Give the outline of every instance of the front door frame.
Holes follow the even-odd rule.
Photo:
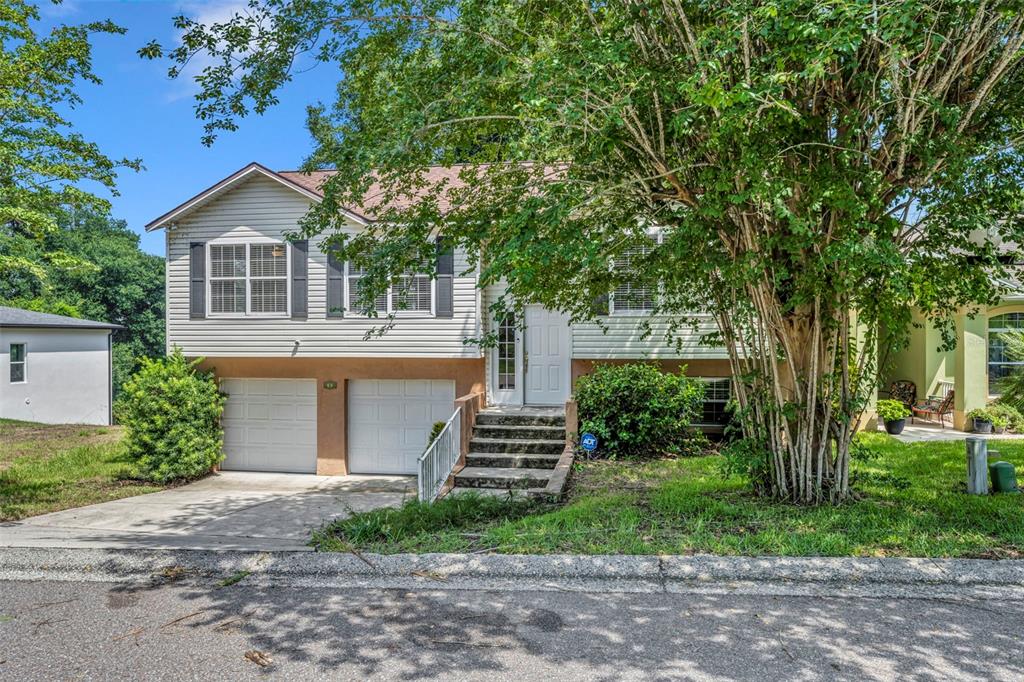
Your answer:
[[[507,351],[507,346],[502,348],[502,329],[503,325],[501,320],[495,320],[495,328],[498,334],[498,344],[490,350],[491,366],[488,378],[489,386],[490,402],[497,406],[522,406],[524,393],[523,348],[524,331],[512,318],[509,332],[513,335],[514,353],[514,370],[512,374],[513,388],[500,388],[501,383],[499,375],[501,354]]]

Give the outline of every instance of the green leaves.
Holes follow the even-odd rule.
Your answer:
[[[271,105],[299,67],[323,62],[339,70],[338,100],[310,111],[315,147],[306,167],[337,169],[301,229],[310,238],[336,239],[346,226],[341,209],[372,203],[374,224],[344,245],[346,257],[368,262],[369,301],[439,232],[483,260],[479,285],[505,284],[507,294],[492,310],[537,303],[569,312],[575,321],[594,317],[592,301],[629,281],[658,289],[658,313],[683,326],[701,313],[714,315],[734,365],[745,362],[750,436],[772,437],[771,450],[792,470],[775,479],[781,493],[817,501],[825,478],[844,496],[849,427],[877,368],[870,353],[857,353],[846,336],[855,321],[868,330],[888,329],[893,345],[904,343],[912,305],[942,321],[964,306],[997,300],[1010,263],[1024,259],[1015,244],[1024,243],[1024,162],[1018,145],[1024,131],[1024,17],[1022,2],[836,0],[643,3],[510,3],[499,0],[305,0],[255,0],[246,15],[206,27],[183,19],[184,44],[170,54],[172,73],[200,53],[214,59],[198,80],[197,114],[206,124],[206,141]],[[630,272],[610,267],[654,226],[665,234],[652,257]],[[836,452],[818,477],[803,459],[811,452]],[[427,167],[466,164],[439,183],[427,182]]]
[[[119,421],[126,427],[128,456],[138,465],[145,479],[163,483],[176,480],[188,480],[202,476],[223,459],[220,420],[226,398],[219,390],[212,374],[197,370],[198,360],[188,361],[178,348],[165,359],[143,359],[141,368],[124,386],[114,409]]]

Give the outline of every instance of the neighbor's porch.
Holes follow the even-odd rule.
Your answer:
[[[999,335],[1008,331],[1024,330],[1024,295],[1004,298],[997,306],[962,310],[955,318],[955,348],[947,351],[941,350],[943,343],[941,332],[921,315],[916,315],[908,347],[890,357],[890,369],[880,387],[880,394],[885,398],[892,382],[899,380],[910,381],[915,384],[918,402],[934,396],[940,398],[950,390],[954,391],[952,427],[962,432],[967,425],[966,414],[973,409],[983,407],[997,395],[996,381],[1012,372],[1022,364],[1007,357]]]

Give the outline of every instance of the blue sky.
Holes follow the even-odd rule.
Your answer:
[[[142,235],[141,244],[145,251],[164,255],[162,233],[146,234],[143,225],[253,160],[276,170],[295,169],[311,150],[311,139],[305,127],[305,105],[318,100],[332,101],[337,76],[328,65],[322,65],[297,77],[283,92],[280,104],[264,116],[244,119],[238,132],[222,134],[211,149],[201,145],[202,124],[194,118],[192,95],[196,87],[189,81],[167,79],[167,62],[141,60],[136,54],[137,49],[154,38],[166,47],[176,45],[176,34],[171,18],[180,13],[204,19],[220,20],[245,3],[233,0],[145,1],[73,0],[55,8],[40,3],[44,26],[57,23],[75,24],[108,17],[128,30],[127,35],[96,37],[94,43],[94,70],[104,83],[99,86],[84,83],[79,90],[86,101],[68,115],[78,131],[99,145],[109,157],[143,158],[144,172],[122,172],[117,185],[121,195],[111,198],[114,217],[125,219],[131,228]]]

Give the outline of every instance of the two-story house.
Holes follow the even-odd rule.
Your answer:
[[[460,250],[440,256],[436,275],[410,275],[407,300],[392,329],[382,335],[366,334],[382,323],[351,311],[360,271],[323,253],[314,241],[290,242],[284,239],[319,196],[320,173],[274,172],[254,162],[154,220],[146,229],[163,229],[166,236],[167,343],[191,357],[204,357],[228,395],[224,417],[226,459],[222,468],[328,474],[363,473],[415,473],[433,423],[449,418],[456,398],[481,392],[487,405],[564,406],[576,379],[599,361],[655,360],[669,370],[685,364],[689,374],[709,379],[705,421],[721,419],[729,392],[726,351],[701,345],[702,330],[689,333],[678,348],[668,346],[653,319],[654,334],[644,335],[641,323],[650,317],[650,303],[635,295],[617,305],[613,293],[603,324],[570,324],[564,315],[535,305],[526,307],[525,326],[487,318],[488,303],[500,292],[479,287],[475,267]],[[357,232],[373,221],[374,206],[352,207],[346,215],[349,230]],[[497,330],[498,344],[488,350],[464,341]],[[381,316],[396,310],[395,296],[383,296],[376,302]],[[456,170],[435,167],[429,176],[455,178]]]

